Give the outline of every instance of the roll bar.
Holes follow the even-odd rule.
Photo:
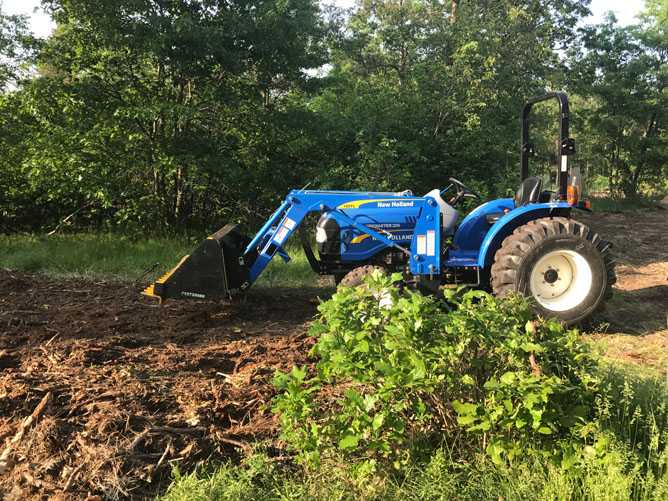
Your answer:
[[[530,141],[529,126],[529,116],[534,104],[551,99],[557,99],[560,109],[560,158],[557,177],[558,183],[558,198],[564,201],[567,197],[568,173],[568,156],[575,154],[575,141],[569,137],[569,104],[567,95],[563,92],[552,92],[542,96],[534,97],[528,100],[522,109],[521,120],[521,181],[525,180],[529,175],[529,157],[535,153],[534,146]]]

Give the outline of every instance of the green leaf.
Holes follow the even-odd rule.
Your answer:
[[[295,382],[301,383],[304,381],[306,374],[306,369],[305,367],[301,368],[294,366],[291,371],[291,376],[297,381]]]
[[[473,415],[460,415],[457,417],[457,421],[460,426],[467,426],[472,424],[476,422],[477,420],[477,416]]]
[[[368,341],[364,340],[362,340],[357,342],[357,345],[353,351],[353,353],[368,353],[369,351],[369,345]]]
[[[374,417],[373,421],[372,422],[372,430],[377,431],[383,424],[385,417],[383,413],[377,413]]]
[[[475,415],[478,409],[478,405],[471,403],[466,403],[459,401],[452,401],[452,405],[458,415],[462,416],[471,415]]]
[[[504,384],[505,385],[511,385],[515,382],[516,378],[516,374],[513,372],[505,372],[500,378],[500,382]]]
[[[489,455],[494,463],[499,466],[505,463],[502,456],[505,452],[505,447],[500,442],[496,441],[491,441],[488,446],[486,450]]]
[[[345,450],[354,448],[358,445],[360,437],[352,434],[348,434],[341,439],[338,445],[339,449]]]
[[[403,276],[402,273],[401,273],[396,272],[391,274],[390,279],[392,283],[397,282],[399,282],[403,280]]]

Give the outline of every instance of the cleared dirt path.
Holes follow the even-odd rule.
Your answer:
[[[174,463],[187,471],[200,462],[234,456],[236,448],[273,435],[276,425],[267,404],[273,393],[271,382],[275,369],[289,370],[294,364],[308,363],[307,355],[311,342],[305,333],[317,305],[316,291],[255,291],[244,304],[224,305],[207,303],[173,302],[161,307],[139,294],[140,287],[118,284],[54,280],[0,270],[0,444],[6,444],[46,395],[50,399],[34,426],[12,447],[7,471],[0,478],[0,499],[46,498],[58,494],[64,498],[85,498],[89,493],[107,498],[142,497],[165,486]]]
[[[616,269],[618,279],[613,297],[597,318],[594,327],[596,331],[592,336],[604,349],[610,358],[654,369],[659,373],[668,376],[668,210],[658,210],[626,213],[595,214],[587,217],[575,216],[593,227],[605,238],[614,244],[613,250],[618,261]]]

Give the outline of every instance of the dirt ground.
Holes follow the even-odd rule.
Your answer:
[[[658,210],[629,213],[612,213],[585,215],[577,214],[573,216],[588,224],[614,245],[613,249],[617,262],[616,268],[617,280],[613,297],[594,319],[593,330],[587,337],[595,340],[609,358],[655,370],[659,374],[668,376],[668,210]]]
[[[138,498],[155,495],[167,486],[173,465],[185,472],[204,462],[232,457],[254,441],[275,437],[276,424],[267,404],[273,394],[271,382],[274,371],[309,363],[308,350],[313,341],[306,334],[322,290],[254,290],[243,304],[224,305],[201,302],[171,302],[161,307],[138,294],[142,287],[125,284],[52,279],[41,276],[0,270],[0,499]],[[608,347],[613,357],[657,367],[668,374],[666,314],[668,307],[668,210],[637,214],[604,214],[581,218],[614,243],[618,258],[616,295],[596,320],[594,339],[622,339]]]
[[[317,304],[317,291],[254,291],[243,304],[227,305],[173,301],[161,307],[139,294],[140,286],[52,279],[0,270],[0,444],[7,444],[43,399],[49,400],[36,422],[11,449],[9,468],[0,478],[0,499],[50,498],[58,494],[64,499],[98,495],[104,498],[145,497],[164,489],[174,464],[186,471],[207,460],[227,458],[249,443],[273,436],[276,425],[267,404],[273,394],[271,382],[275,369],[288,370],[295,364],[308,364],[307,355],[311,342],[306,333]]]

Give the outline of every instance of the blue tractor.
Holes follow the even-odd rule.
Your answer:
[[[610,244],[589,228],[571,217],[573,209],[589,209],[588,202],[579,199],[581,179],[577,170],[569,165],[569,157],[575,153],[574,141],[569,137],[569,112],[567,96],[559,91],[529,100],[522,109],[521,183],[514,197],[486,201],[460,220],[458,208],[465,199],[481,197],[460,181],[451,177],[447,187],[416,196],[409,192],[376,192],[293,190],[253,238],[246,238],[236,225],[228,225],[212,235],[173,269],[146,289],[144,293],[162,300],[187,298],[204,299],[228,298],[249,289],[276,254],[289,261],[284,245],[309,214],[321,215],[315,229],[316,252],[312,249],[310,235],[300,231],[305,254],[315,273],[332,276],[344,285],[357,285],[372,269],[403,272],[407,284],[433,292],[446,285],[464,285],[487,289],[500,296],[516,293],[531,297],[538,314],[559,319],[567,324],[575,324],[589,317],[610,295],[615,276]],[[555,98],[560,106],[560,140],[555,192],[543,190],[541,177],[529,177],[529,159],[535,152],[529,136],[529,116],[534,103]]]

